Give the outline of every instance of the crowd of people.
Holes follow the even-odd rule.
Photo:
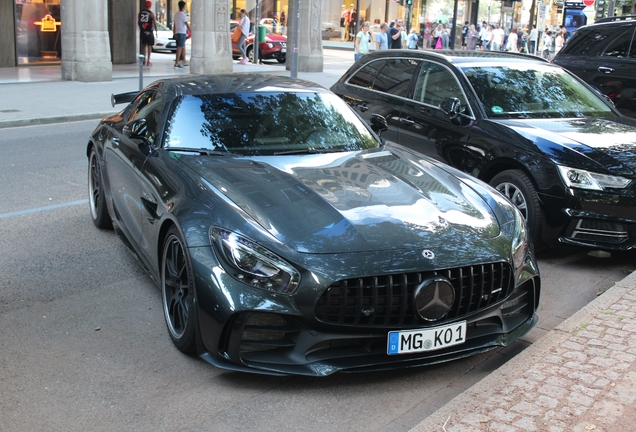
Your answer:
[[[521,26],[508,29],[502,27],[500,23],[491,24],[484,21],[481,25],[477,26],[466,21],[460,31],[461,41],[461,47],[454,46],[455,49],[470,50],[501,51],[518,52],[535,54],[551,60],[563,46],[568,36],[565,25],[553,30],[546,28],[540,40],[540,34],[535,25],[530,29]],[[404,20],[399,18],[389,23],[375,22],[377,31],[373,32],[368,21],[362,22],[357,33],[349,32],[351,36],[348,40],[354,41],[355,52],[354,56],[356,60],[373,49],[377,50],[390,49],[450,49],[451,30],[448,23],[426,23],[421,31],[415,28],[408,32],[404,25]]]

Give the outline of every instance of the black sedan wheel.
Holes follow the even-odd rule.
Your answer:
[[[90,152],[89,157],[88,180],[88,187],[89,203],[92,221],[97,228],[102,229],[112,229],[112,222],[108,212],[104,193],[101,168],[95,148],[93,147]]]
[[[194,279],[189,257],[186,250],[184,241],[176,228],[172,227],[168,231],[164,244],[161,262],[161,282],[163,306],[167,327],[172,340],[176,347],[183,352],[189,354],[196,354],[195,324]]]
[[[531,234],[535,250],[539,252],[546,249],[547,245],[543,242],[541,234],[541,210],[537,193],[530,179],[520,170],[509,170],[498,174],[490,181],[490,185],[497,189],[501,193],[509,199],[520,211],[525,219]]]

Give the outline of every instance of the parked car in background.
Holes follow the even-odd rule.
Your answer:
[[[155,36],[155,43],[153,46],[153,51],[169,51],[175,53],[177,48],[176,42],[173,38],[173,31],[161,23],[157,22],[157,33]]]
[[[461,358],[513,343],[536,324],[541,281],[523,217],[518,210],[491,187],[446,165],[395,144],[382,145],[376,134],[336,95],[313,83],[286,77],[252,74],[230,74],[160,79],[140,92],[114,96],[115,101],[132,101],[123,111],[101,121],[89,138],[87,148],[90,216],[98,228],[114,227],[160,287],[164,315],[170,339],[181,352],[194,353],[215,366],[236,371],[323,376],[340,371],[362,371],[421,366]]]
[[[339,95],[386,140],[399,143],[472,175],[492,185],[511,200],[525,216],[537,250],[543,250],[550,244],[563,244],[605,249],[633,249],[636,245],[636,120],[621,115],[610,102],[570,72],[536,57],[519,54],[476,51],[387,50],[366,55],[352,66],[331,89]]]
[[[569,70],[610,98],[621,113],[636,118],[636,15],[629,16],[619,16],[598,20],[593,24],[578,29],[566,44],[557,54],[553,62]]]
[[[265,41],[259,44],[260,48],[259,55],[259,60],[275,60],[281,63],[286,63],[286,57],[287,37],[283,35],[273,33],[267,29],[266,31]],[[254,62],[254,24],[251,22],[250,32],[246,40],[246,52],[250,62]],[[237,42],[232,42],[232,50],[233,58],[236,59],[240,56],[240,51]],[[239,22],[232,21],[230,24],[230,33],[232,33]]]

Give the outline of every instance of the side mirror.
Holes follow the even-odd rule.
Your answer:
[[[462,111],[461,103],[458,98],[445,98],[440,102],[439,106],[442,111],[448,115],[451,120],[457,118]]]
[[[382,116],[378,114],[372,114],[371,117],[371,128],[376,134],[380,135],[382,131],[388,130],[388,125],[385,117]]]
[[[147,127],[147,123],[146,119],[141,118],[133,121],[125,125],[122,129],[123,134],[127,136],[132,139],[142,139],[145,143],[146,139]]]

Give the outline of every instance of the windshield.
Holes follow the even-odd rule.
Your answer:
[[[592,116],[615,116],[612,111],[597,94],[589,90],[577,80],[560,68],[546,64],[519,64],[471,66],[462,67],[462,69],[482,103],[489,118],[562,118]]]
[[[169,122],[165,140],[165,147],[222,151],[243,155],[265,155],[358,150],[376,148],[379,144],[375,137],[343,100],[332,94],[309,92],[264,92],[193,95],[184,96],[178,100]]]

